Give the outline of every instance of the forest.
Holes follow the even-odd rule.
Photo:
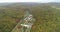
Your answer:
[[[10,3],[9,5],[1,6],[0,7],[0,32],[11,32],[12,30],[18,23],[23,17],[25,12],[26,7],[27,8],[31,10],[31,12],[36,20],[34,23],[34,24],[31,29],[31,32],[60,32],[60,9],[52,8],[52,6],[55,6],[50,4],[52,3],[48,4],[44,3],[46,4],[43,3],[41,4],[42,3],[37,4],[39,3]],[[54,5],[59,6],[57,4]]]

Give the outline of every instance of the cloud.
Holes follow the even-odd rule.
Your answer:
[[[39,1],[44,3],[45,2],[54,2],[54,0],[41,0]]]

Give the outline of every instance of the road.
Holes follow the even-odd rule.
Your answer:
[[[21,20],[15,27],[11,32],[30,32],[31,28],[35,21],[35,17],[34,19],[32,13],[31,15],[29,11],[24,11],[26,12],[23,18],[22,20],[21,18]]]

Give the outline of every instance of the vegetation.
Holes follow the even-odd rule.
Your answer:
[[[37,4],[37,5],[33,3],[32,7],[31,6],[31,2],[29,6],[27,2],[27,5],[25,2],[24,6],[22,2],[22,4],[20,3],[21,4],[17,3],[19,4],[15,3],[17,4],[13,4],[6,6],[1,6],[0,9],[0,32],[11,32],[12,30],[20,20],[24,15],[24,9],[26,8],[30,8],[28,9],[33,8],[31,10],[31,12],[35,18],[36,20],[36,21],[32,27],[31,30],[31,32],[60,32],[60,9],[52,8],[51,5],[46,4],[48,5],[42,4]]]
[[[23,9],[21,12],[21,9],[18,11],[14,9],[8,8],[3,8],[5,9],[1,8],[0,9],[0,32],[10,32],[16,25],[20,19],[23,15],[24,10],[23,12]]]
[[[60,32],[60,23],[59,25],[60,21],[60,14],[59,16],[60,13],[58,9],[53,8],[50,6],[49,5],[47,6],[43,5],[45,6],[37,7],[33,7],[36,9],[33,9],[33,15],[35,16],[36,20],[36,21],[32,27],[31,32]]]

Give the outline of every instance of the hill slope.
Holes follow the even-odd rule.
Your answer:
[[[31,9],[31,13],[33,14],[36,19],[36,21],[32,27],[31,32],[60,32],[59,29],[60,31],[60,17],[59,13],[60,15],[60,10],[55,8],[50,7],[52,6],[51,4],[43,3],[38,3],[40,4],[34,3],[28,3],[30,4],[26,3],[12,3],[14,4],[10,4],[5,6],[0,6],[0,32],[11,32],[11,31],[17,24],[23,16],[24,15],[24,11],[26,8]],[[53,6],[56,5],[58,4],[54,4]]]

